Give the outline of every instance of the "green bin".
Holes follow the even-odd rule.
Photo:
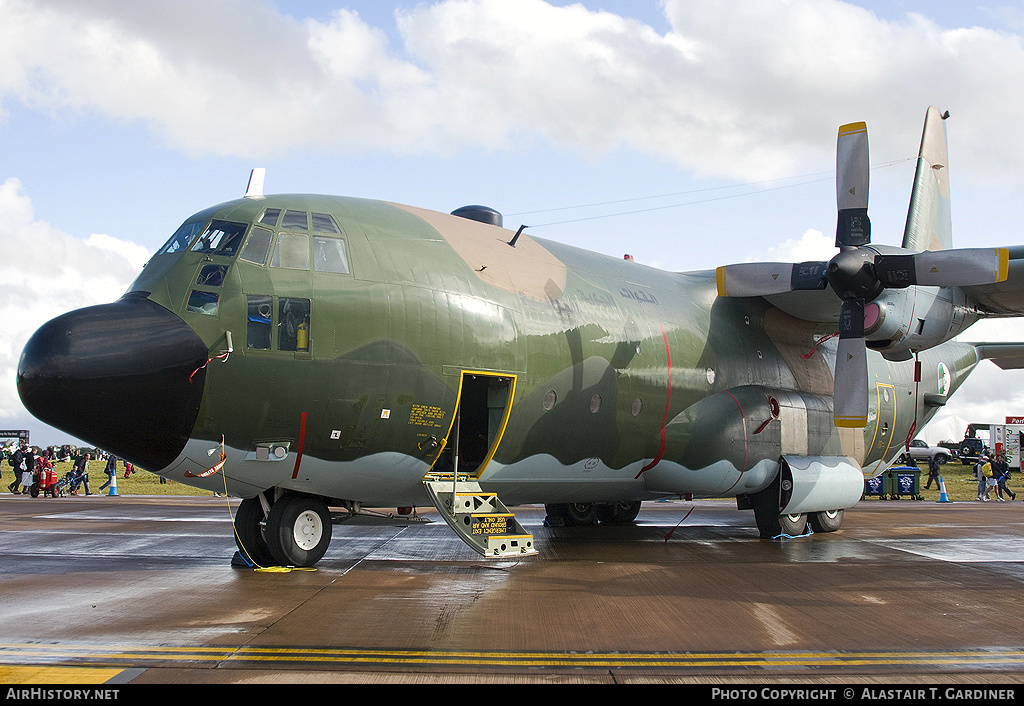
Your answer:
[[[893,479],[888,470],[879,475],[865,480],[864,496],[876,496],[882,499],[889,499],[892,495],[892,487]]]
[[[919,500],[923,499],[920,493],[920,481],[921,469],[915,466],[906,466],[890,468],[885,474],[891,477],[889,488],[890,488],[890,496],[897,498],[909,497],[915,500]]]

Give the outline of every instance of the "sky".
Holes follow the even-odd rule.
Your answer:
[[[953,1],[707,0],[446,0],[430,2],[371,0],[0,0],[0,429],[31,429],[33,443],[45,445],[75,441],[33,419],[20,404],[15,385],[17,362],[27,338],[45,321],[68,310],[119,298],[148,258],[189,214],[243,195],[251,168],[266,167],[266,192],[340,194],[393,201],[448,212],[467,204],[485,204],[503,212],[507,228],[529,225],[531,234],[676,271],[702,270],[737,261],[827,259],[835,250],[835,139],[839,124],[867,121],[871,148],[871,213],[873,242],[900,244],[925,112],[930,104],[947,111],[954,243],[958,248],[1024,244],[1019,225],[1024,187],[1024,11],[1018,3]],[[972,421],[996,422],[1024,412],[1024,372],[1000,371],[985,361],[942,411]],[[1024,326],[1015,320],[981,321],[960,337],[964,341],[1024,340]]]

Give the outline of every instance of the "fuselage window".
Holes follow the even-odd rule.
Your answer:
[[[209,226],[192,247],[192,252],[209,253],[217,255],[230,256],[235,255],[240,244],[246,228],[246,224],[219,220],[213,220]]]
[[[271,226],[276,225],[279,215],[280,217],[281,209],[277,208],[267,208],[264,212],[259,220],[259,223]]]
[[[309,245],[308,236],[296,234],[282,233],[278,235],[277,243],[271,261],[271,266],[294,269],[309,269]]]
[[[187,307],[187,311],[207,315],[215,315],[217,312],[219,295],[215,293],[193,290],[190,295]]]
[[[317,213],[311,213],[312,230],[318,232],[341,234],[340,229],[329,214]]]
[[[304,230],[308,230],[307,213],[304,211],[286,210],[280,226],[283,229]]]
[[[254,226],[239,257],[242,260],[262,265],[266,260],[267,255],[269,251],[272,238],[272,231],[258,226]]]
[[[202,228],[206,221],[199,221],[195,222],[187,223],[182,224],[166,243],[157,252],[158,255],[163,254],[173,254],[185,250],[195,236]]]
[[[271,346],[272,306],[272,297],[263,295],[247,295],[247,330],[246,345],[248,349],[269,350]]]
[[[229,265],[207,265],[203,266],[197,279],[196,284],[201,286],[216,287],[222,286],[229,268]]]
[[[350,274],[345,241],[339,238],[314,236],[314,267],[316,271],[323,272],[345,274]]]
[[[278,323],[277,327],[278,349],[286,351],[309,351],[310,299],[288,298],[281,297],[278,303]]]

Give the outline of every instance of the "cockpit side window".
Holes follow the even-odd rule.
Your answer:
[[[225,256],[234,256],[241,242],[246,229],[246,224],[214,219],[192,247],[192,252],[209,253]]]
[[[258,226],[254,226],[251,231],[247,241],[241,252],[239,259],[261,265],[265,263],[270,246],[273,234],[270,230]]]
[[[343,274],[350,274],[345,240],[335,237],[328,237],[314,236],[314,267],[316,271]]]
[[[180,226],[166,243],[157,251],[156,255],[167,254],[173,254],[185,250],[195,236],[202,228],[206,221],[185,222]]]

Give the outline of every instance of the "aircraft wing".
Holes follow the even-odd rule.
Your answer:
[[[1009,247],[1009,266],[1006,280],[998,283],[967,286],[962,288],[986,315],[993,316],[1024,316],[1024,246]]]
[[[1001,369],[1024,369],[1024,343],[975,343],[974,345],[980,359],[989,359]]]

